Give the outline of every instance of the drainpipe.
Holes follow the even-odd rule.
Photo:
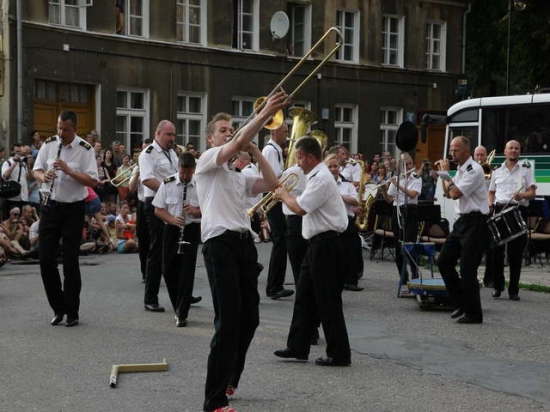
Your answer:
[[[17,19],[17,136],[15,141],[22,141],[23,133],[23,70],[22,63],[23,65],[22,46],[22,0],[17,0],[16,21]]]
[[[463,28],[462,49],[462,74],[465,74],[466,56],[466,36],[467,20],[467,16],[471,11],[471,3],[469,3],[468,6],[467,10],[464,12],[463,17]]]

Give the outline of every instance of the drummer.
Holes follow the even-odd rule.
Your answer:
[[[505,160],[502,165],[493,172],[489,189],[488,200],[489,206],[494,208],[494,213],[501,213],[506,206],[518,206],[524,221],[527,217],[527,208],[529,201],[536,196],[536,187],[533,169],[527,160],[520,162],[519,158],[522,149],[518,141],[512,140],[507,143],[504,150]],[[526,244],[527,235],[523,234],[508,242],[508,259],[510,271],[508,294],[510,300],[519,301],[519,283],[523,254]],[[499,298],[505,287],[504,271],[504,259],[505,245],[495,247],[489,255],[492,260],[491,265],[493,272],[494,292],[491,297]],[[508,215],[513,219],[513,215]],[[502,217],[506,219],[507,215]]]

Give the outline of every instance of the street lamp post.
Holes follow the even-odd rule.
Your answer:
[[[507,54],[506,77],[506,95],[509,95],[510,75],[510,60],[511,38],[511,30],[512,10],[513,12],[512,5],[515,10],[520,11],[526,10],[527,3],[526,1],[518,0],[509,0],[508,5],[508,29],[507,50]]]

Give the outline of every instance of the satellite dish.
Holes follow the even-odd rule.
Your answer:
[[[290,26],[290,22],[288,17],[286,13],[282,11],[278,11],[271,17],[270,28],[271,34],[274,39],[280,39],[286,36],[288,32]]]

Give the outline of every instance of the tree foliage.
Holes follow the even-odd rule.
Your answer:
[[[473,97],[505,95],[506,88],[507,54],[509,20],[510,18],[510,47],[509,94],[522,94],[535,92],[538,88],[550,87],[550,0],[526,0],[528,4],[524,11],[517,11],[512,7],[509,14],[509,0],[472,0],[472,9],[467,21],[466,56],[466,72],[470,86],[470,93]]]

